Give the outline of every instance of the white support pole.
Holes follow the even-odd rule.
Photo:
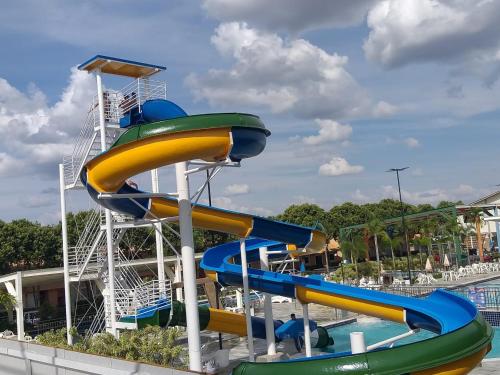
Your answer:
[[[243,310],[243,296],[240,290],[238,289],[236,289],[236,306],[238,310],[239,311]]]
[[[500,223],[497,221],[495,221],[496,242],[497,248],[500,253]],[[498,207],[496,206],[494,210],[494,213],[498,218],[499,214]]]
[[[181,283],[182,281],[182,270],[181,259],[177,257],[174,270],[175,275],[174,282],[177,283]],[[183,302],[184,301],[182,287],[178,287],[177,289],[176,287],[176,299],[181,302]]]
[[[71,310],[71,293],[70,289],[69,266],[68,239],[66,213],[65,191],[64,172],[64,168],[63,164],[59,164],[60,190],[61,221],[62,234],[64,277],[65,301],[65,314],[66,318],[67,340],[68,345],[73,345],[73,339],[70,330],[72,325]]]
[[[352,354],[357,354],[366,352],[366,346],[364,338],[364,333],[362,332],[351,332],[350,335],[351,350]]]
[[[111,323],[110,333],[115,336],[117,335],[116,326],[116,309],[115,286],[115,264],[114,257],[113,234],[113,225],[111,211],[105,208],[106,234],[108,269],[108,285],[109,301],[110,325]],[[106,126],[104,108],[104,101],[101,71],[97,69],[96,76],[98,99],[99,115],[100,135],[101,151],[105,151],[107,149],[106,140]]]
[[[247,336],[249,356],[249,361],[254,362],[255,360],[252,325],[251,322],[251,314],[249,292],[248,267],[247,259],[246,254],[246,248],[245,239],[241,237],[240,242],[240,250],[241,262],[243,285],[243,291],[245,311],[247,330]]]
[[[178,194],[179,220],[183,273],[183,278],[184,292],[186,311],[186,319],[189,353],[189,367],[191,371],[202,372],[200,335],[196,278],[196,266],[195,262],[192,220],[192,211],[189,190],[189,182],[188,177],[185,173],[187,169],[187,162],[176,163],[176,178]]]
[[[156,228],[155,233],[156,243],[157,263],[157,267],[159,286],[161,295],[164,296],[165,292],[165,275],[164,256],[164,252],[163,239],[161,234],[162,232],[162,226],[161,221],[157,223],[153,224]],[[159,183],[158,170],[156,169],[151,170],[152,188],[153,193],[159,193]]]
[[[306,351],[306,357],[310,357],[312,356],[311,347],[311,335],[309,321],[308,304],[302,304],[301,302],[303,311],[304,333],[304,343]]]
[[[25,333],[24,328],[24,320],[23,297],[22,274],[19,270],[16,274],[16,280],[15,284],[16,294],[16,312],[17,328],[17,332],[18,340],[24,340]]]
[[[276,353],[275,335],[274,326],[272,306],[272,296],[268,293],[263,293],[264,303],[264,307],[265,325],[266,331],[267,353],[269,355],[275,355]],[[260,247],[259,252],[261,270],[265,271],[269,270],[267,247]]]

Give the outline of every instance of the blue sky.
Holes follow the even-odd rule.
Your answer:
[[[344,201],[365,202],[396,196],[395,176],[384,172],[391,167],[411,166],[402,177],[404,199],[413,203],[435,203],[443,199],[471,201],[495,189],[500,173],[496,157],[500,103],[500,23],[500,3],[494,1],[416,0],[335,0],[272,0],[143,1],[139,7],[135,1],[52,1],[13,1],[0,12],[0,41],[4,52],[0,61],[0,218],[4,220],[26,217],[44,222],[57,222],[59,215],[57,165],[63,155],[71,152],[73,138],[77,135],[95,86],[94,78],[73,68],[98,53],[168,66],[159,78],[167,81],[169,98],[184,107],[188,113],[243,111],[259,114],[273,133],[263,154],[245,162],[240,169],[226,169],[214,182],[215,203],[222,207],[266,215],[279,213],[291,203],[314,202],[327,209]],[[92,206],[83,191],[69,196],[69,208],[75,210]],[[161,190],[172,191],[174,184],[172,167],[161,169]],[[108,78],[107,87],[119,88],[127,82]],[[136,177],[142,188],[148,189],[149,176]]]

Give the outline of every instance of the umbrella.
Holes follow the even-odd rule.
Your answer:
[[[430,263],[430,258],[428,257],[425,265],[425,269],[427,272],[431,272],[433,271],[431,261]]]
[[[448,258],[446,253],[445,256],[443,264],[445,267],[449,267],[450,265],[449,259]]]

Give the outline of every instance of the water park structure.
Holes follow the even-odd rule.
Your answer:
[[[199,199],[210,181],[224,168],[240,167],[245,159],[257,156],[264,151],[270,132],[258,116],[242,113],[218,113],[189,115],[178,105],[166,99],[166,83],[152,80],[152,76],[164,70],[162,66],[98,55],[79,65],[80,69],[96,75],[97,94],[74,150],[60,165],[61,204],[66,308],[68,343],[72,342],[70,331],[72,324],[70,284],[92,279],[100,287],[104,300],[88,334],[106,331],[118,336],[120,330],[139,329],[146,325],[185,326],[187,332],[190,370],[203,371],[200,337],[200,329],[248,337],[249,362],[243,362],[233,369],[233,374],[296,374],[308,371],[312,374],[466,374],[476,366],[491,348],[492,330],[471,302],[440,289],[424,298],[416,299],[328,282],[316,277],[305,277],[271,272],[267,266],[269,257],[275,258],[322,251],[327,239],[321,228],[309,228],[200,204]],[[309,303],[352,311],[408,325],[407,334],[366,347],[362,335],[353,335],[351,352],[313,354],[312,347],[321,349],[333,343],[328,332],[309,318]],[[240,240],[208,249],[204,252],[201,265],[207,276],[221,285],[243,287],[245,314],[240,314],[198,304],[193,237],[193,227],[233,234]],[[120,251],[119,243],[125,231],[142,226],[155,228],[158,272],[158,280],[143,281]],[[72,189],[85,189],[98,206],[76,247],[69,248],[66,218],[66,194]],[[276,355],[276,342],[283,339],[303,337],[306,357],[265,363],[255,361],[253,337],[267,340],[268,355]],[[296,299],[302,307],[303,319],[287,322],[273,320],[270,295],[278,295]],[[171,247],[179,258],[174,270],[164,270],[164,244],[170,245],[162,231],[171,230],[170,223],[178,223],[181,250]],[[158,168],[175,165],[176,192],[162,193],[159,188]],[[250,309],[249,289],[265,293],[265,318],[252,317]],[[132,82],[119,91],[105,89],[102,81],[105,74],[131,78]],[[420,329],[432,331],[436,336],[420,342],[398,346],[391,345],[402,338],[413,334]],[[141,191],[129,178],[151,170],[152,192]],[[191,189],[190,178],[193,174],[208,175],[197,189]],[[248,268],[249,262],[260,261],[261,268]]]

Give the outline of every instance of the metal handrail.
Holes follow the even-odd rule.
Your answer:
[[[121,98],[121,102],[118,106],[122,116],[133,108],[138,107],[140,113],[141,111],[141,107],[145,101],[153,99],[166,99],[166,82],[162,81],[152,80],[148,78],[139,78],[121,89],[117,97]]]

